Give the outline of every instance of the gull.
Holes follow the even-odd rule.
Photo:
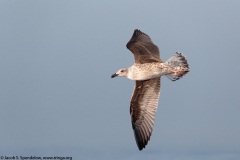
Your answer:
[[[190,71],[188,65],[186,58],[179,52],[177,52],[170,58],[165,62],[160,59],[160,52],[158,48],[152,41],[150,37],[146,34],[137,29],[135,29],[133,34],[130,40],[126,46],[133,54],[135,59],[134,63],[131,67],[127,68],[121,69],[112,75],[111,78],[118,76],[126,77],[131,80],[135,80],[135,85],[133,93],[131,98],[130,105],[130,111],[132,126],[134,134],[135,140],[140,151],[145,148],[149,141],[153,130],[155,115],[157,110],[160,93],[160,84],[161,76],[167,76],[170,80],[175,81],[179,79],[184,75]]]

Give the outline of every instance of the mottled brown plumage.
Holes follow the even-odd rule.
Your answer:
[[[154,120],[155,114],[157,110],[158,102],[160,91],[160,78],[155,78],[153,79],[141,81],[136,81],[136,82],[133,94],[131,99],[130,106],[130,112],[132,123],[132,127],[134,131],[135,139],[139,149],[142,150],[147,144],[150,139],[152,132],[154,124]]]
[[[150,37],[146,34],[136,29],[133,34],[130,40],[126,45],[129,50],[133,53],[135,61],[133,66],[124,69],[120,69],[119,71],[112,75],[112,78],[119,76],[123,76],[136,81],[130,104],[130,112],[132,124],[133,129],[136,142],[140,151],[147,145],[153,130],[154,124],[155,115],[157,110],[158,105],[158,101],[160,94],[160,80],[162,75],[166,75],[170,79],[173,81],[177,80],[187,73],[189,70],[188,64],[186,59],[181,53],[177,52],[171,57],[168,61],[164,62],[160,59],[160,53],[158,47],[152,42]]]
[[[129,50],[134,54],[135,62],[135,63],[139,63],[141,64],[146,63],[157,62],[161,62],[160,56],[160,52],[157,46],[154,44],[153,43],[148,35],[136,29],[133,34],[131,39],[130,40],[126,45]]]

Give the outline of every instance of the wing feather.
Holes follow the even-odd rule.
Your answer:
[[[134,54],[135,62],[136,63],[141,63],[139,64],[146,63],[157,62],[161,62],[159,48],[152,42],[150,37],[146,34],[137,29],[136,29],[133,34],[131,39],[130,40],[126,45],[129,50]]]
[[[130,113],[132,122],[132,126],[134,133],[135,139],[138,146],[139,150],[142,150],[147,144],[150,139],[152,132],[154,124],[154,120],[156,111],[157,111],[158,101],[160,94],[160,78],[156,78],[152,79],[143,81],[136,81],[136,82],[130,105]]]

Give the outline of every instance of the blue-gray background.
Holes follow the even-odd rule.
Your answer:
[[[112,1],[108,0],[100,1],[90,1],[86,0],[78,1],[64,0],[38,1],[26,0],[18,1],[0,0],[0,150],[0,154],[10,156],[16,155],[21,156],[71,156],[75,159],[164,159],[231,160],[240,159],[240,68],[239,64],[240,54],[240,0],[213,0],[193,1],[189,0],[157,1]],[[139,152],[136,145],[130,122],[129,103],[135,82],[122,78],[111,79],[109,76],[121,68],[131,66],[133,62],[133,57],[131,53],[125,46],[136,28],[150,35],[154,43],[160,47],[162,60],[166,60],[177,51],[182,51],[189,61],[191,72],[178,81],[172,82],[165,77],[162,78],[162,89],[152,137],[146,149]]]

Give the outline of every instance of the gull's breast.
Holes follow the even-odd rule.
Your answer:
[[[132,80],[146,80],[154,78],[160,77],[166,73],[166,66],[162,63],[147,63],[145,64],[136,64],[129,68],[129,73],[127,78],[131,79]]]

